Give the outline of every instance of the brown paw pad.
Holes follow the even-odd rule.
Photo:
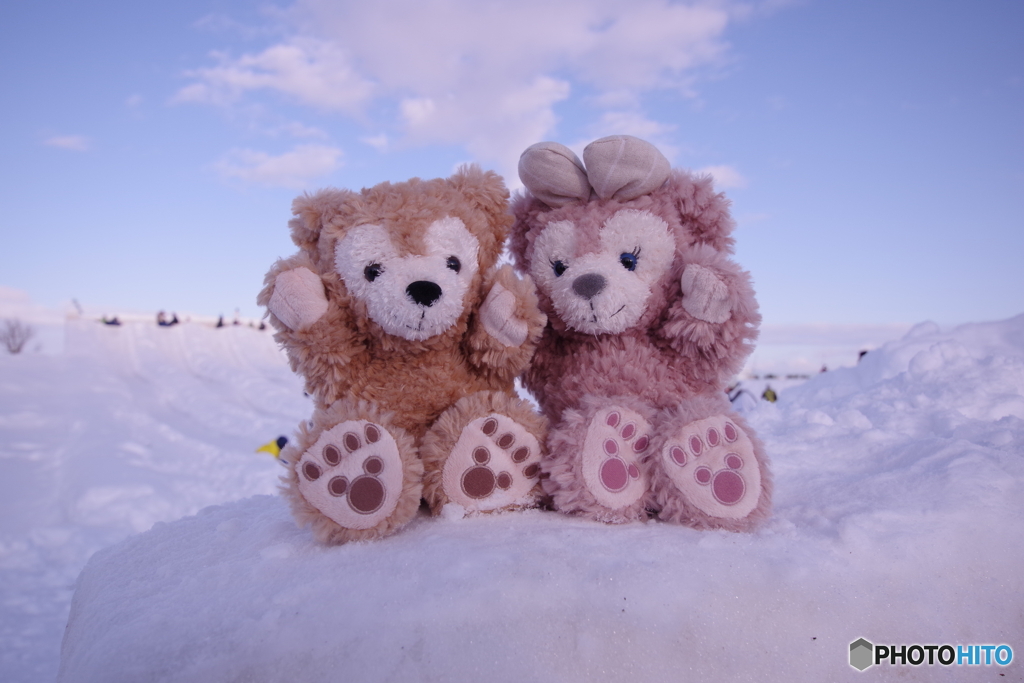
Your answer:
[[[449,499],[471,510],[488,510],[513,505],[532,504],[532,495],[539,476],[540,447],[536,437],[509,417],[497,413],[473,421],[464,429],[444,466],[442,483]]]
[[[300,492],[310,504],[344,527],[356,529],[369,528],[389,513],[396,503],[402,480],[401,462],[394,439],[381,427],[365,421],[345,423],[323,433],[315,445],[304,453],[298,466]]]
[[[490,495],[494,490],[496,486],[496,478],[493,472],[487,466],[475,466],[466,470],[462,477],[461,487],[463,492],[472,499],[481,499]]]

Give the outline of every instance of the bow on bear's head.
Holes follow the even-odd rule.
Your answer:
[[[522,153],[519,163],[519,177],[532,195],[553,209],[574,202],[586,203],[593,198],[627,201],[652,192],[660,188],[669,177],[671,168],[667,159],[649,142],[627,135],[616,135],[595,140],[584,149],[582,162],[567,146],[554,142],[543,142],[532,145]]]

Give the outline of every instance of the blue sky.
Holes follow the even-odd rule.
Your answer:
[[[38,305],[59,308],[75,297],[90,310],[109,312],[175,310],[207,315],[261,315],[254,301],[270,263],[294,251],[286,233],[292,197],[328,185],[357,189],[386,180],[449,175],[460,162],[476,161],[503,174],[514,188],[517,156],[528,144],[550,138],[577,148],[602,135],[627,132],[655,142],[676,166],[710,171],[734,203],[740,263],[752,272],[766,324],[953,323],[1007,318],[1024,310],[1024,4],[1014,0],[843,0],[667,2],[663,0],[520,0],[516,2],[401,0],[377,3],[313,0],[274,4],[188,0],[171,3],[41,1],[0,6],[0,150],[0,287],[26,293]]]

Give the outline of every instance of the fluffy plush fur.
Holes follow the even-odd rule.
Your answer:
[[[397,530],[415,514],[423,494],[435,515],[447,502],[459,503],[470,512],[533,505],[541,494],[537,464],[546,435],[547,422],[513,394],[513,380],[528,364],[545,323],[531,281],[517,278],[510,267],[494,268],[511,221],[506,187],[498,176],[470,165],[447,179],[385,183],[363,191],[325,190],[295,200],[290,228],[299,253],[272,266],[259,297],[294,370],[303,375],[317,411],[281,456],[291,465],[284,489],[299,520],[310,525],[319,540],[334,543],[385,536]]]
[[[543,482],[557,509],[611,522],[643,520],[654,510],[663,519],[696,527],[750,530],[765,520],[770,511],[771,477],[763,446],[747,423],[732,410],[723,389],[751,351],[760,319],[749,276],[730,259],[734,243],[727,199],[713,190],[711,179],[672,169],[651,145],[626,135],[594,142],[584,154],[585,164],[558,143],[539,143],[523,153],[519,173],[528,189],[514,200],[511,248],[518,270],[533,277],[549,322],[524,381],[553,425],[542,467],[548,476]],[[600,179],[581,191],[581,176]]]

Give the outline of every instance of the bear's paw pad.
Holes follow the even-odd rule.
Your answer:
[[[643,417],[633,411],[619,407],[610,407],[597,412],[588,426],[582,453],[582,466],[584,481],[589,491],[600,504],[612,510],[617,510],[636,503],[649,488],[649,477],[639,464],[650,444],[649,425]]]
[[[445,463],[442,475],[442,483],[445,493],[450,500],[462,506],[468,511],[489,511],[504,508],[526,507],[535,504],[535,488],[539,478],[541,449],[537,438],[524,427],[507,416],[494,413],[473,420],[465,427]]]
[[[748,436],[724,414],[689,423],[673,438],[668,439],[662,450],[663,468],[685,500],[708,516],[726,519],[743,519],[757,506],[761,487],[760,467],[755,457],[753,445]]]
[[[401,491],[403,478],[402,465],[395,440],[383,427],[364,420],[343,422],[322,433],[313,446],[303,453],[297,465],[298,489],[303,498],[311,505],[344,528],[361,530],[372,528],[390,516],[396,508]]]

